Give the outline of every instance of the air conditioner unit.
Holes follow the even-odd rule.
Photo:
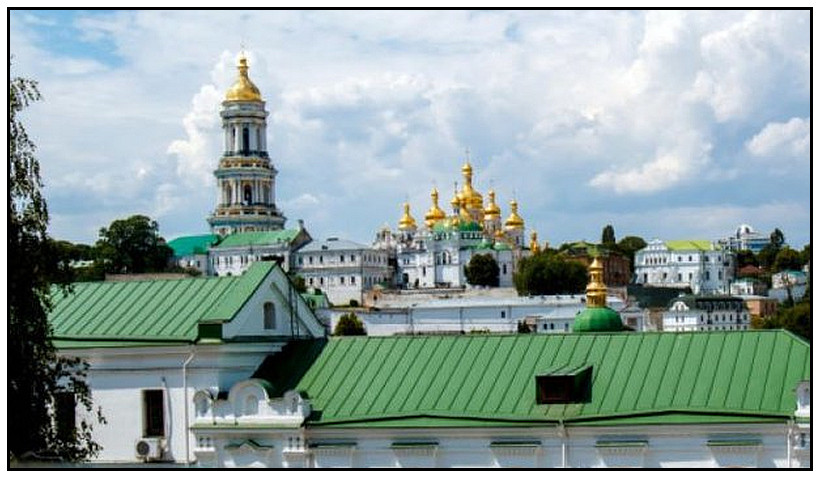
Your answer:
[[[164,449],[164,438],[142,438],[136,441],[135,450],[137,458],[147,461],[158,460],[162,458]]]

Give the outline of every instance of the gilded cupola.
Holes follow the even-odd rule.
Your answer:
[[[491,189],[488,193],[489,201],[488,205],[484,209],[484,217],[485,221],[488,221],[496,219],[500,217],[501,213],[500,207],[496,204],[495,199],[495,191]]]
[[[606,305],[607,288],[603,281],[603,267],[597,256],[589,267],[590,280],[586,289],[586,308],[575,317],[573,325],[573,332],[579,333],[598,332],[618,332],[624,330],[624,326],[619,314]]]
[[[530,245],[530,249],[533,254],[540,252],[540,247],[537,240],[537,235],[536,231],[531,232]]]
[[[472,187],[472,174],[473,172],[472,167],[467,161],[462,168],[462,173],[464,177],[464,184],[461,190],[461,195],[465,200],[467,208],[474,210],[481,211],[483,207],[483,196]]]
[[[404,209],[404,213],[399,222],[399,229],[403,231],[412,230],[416,229],[416,223],[415,219],[411,216],[410,211],[410,207],[409,203],[405,202],[403,207]]]
[[[590,280],[586,288],[587,298],[587,307],[606,307],[606,299],[607,289],[603,279],[603,267],[598,257],[595,257],[592,263],[589,267]]]
[[[432,228],[435,223],[446,218],[446,215],[444,211],[439,208],[438,202],[439,194],[436,188],[433,188],[431,195],[432,204],[430,208],[427,212],[425,216],[425,224],[428,228]]]
[[[518,229],[524,229],[524,221],[518,213],[518,204],[516,200],[511,200],[510,202],[511,212],[505,222],[505,227],[507,230]]]
[[[237,79],[231,88],[226,92],[225,101],[263,101],[259,90],[249,78],[248,73],[248,67],[247,60],[244,55],[239,58],[238,70],[239,72]]]

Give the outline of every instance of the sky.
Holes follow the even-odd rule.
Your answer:
[[[794,248],[810,242],[810,13],[804,11],[36,11],[15,10],[8,19],[11,75],[37,79],[43,98],[22,114],[30,135],[37,144],[53,238],[92,244],[111,221],[142,213],[156,220],[165,239],[209,232],[206,218],[217,204],[214,172],[221,154],[220,103],[236,76],[236,60],[244,46],[252,80],[259,88],[268,108],[268,151],[277,170],[276,201],[293,228],[301,218],[313,238],[339,237],[369,244],[384,224],[395,230],[406,200],[419,225],[430,204],[430,189],[439,188],[441,207],[446,211],[467,156],[474,169],[474,186],[485,196],[493,188],[505,218],[514,197],[528,229],[553,246],[576,240],[600,241],[602,227],[611,223],[618,239],[631,234],[649,239],[720,239],[745,223],[766,234],[779,227]]]

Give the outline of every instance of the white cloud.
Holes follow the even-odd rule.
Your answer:
[[[804,159],[808,158],[811,130],[810,119],[793,118],[785,123],[770,122],[749,140],[745,145],[748,151],[755,156],[780,158],[793,157]]]

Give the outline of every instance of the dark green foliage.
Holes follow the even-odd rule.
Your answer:
[[[96,244],[99,259],[103,262],[106,272],[113,273],[132,273],[161,272],[166,270],[173,252],[158,232],[158,224],[146,216],[140,215],[135,215],[125,219],[113,221],[109,227],[100,229],[100,238]]]
[[[41,193],[42,185],[38,162],[34,154],[35,148],[17,114],[32,102],[41,99],[35,81],[13,77],[9,83],[7,251],[9,280],[7,286],[8,301],[7,354],[7,429],[9,433],[8,452],[10,462],[32,457],[80,460],[96,455],[100,447],[91,439],[91,425],[84,419],[76,430],[58,430],[55,411],[50,405],[59,393],[73,394],[73,400],[87,411],[91,410],[90,392],[84,380],[86,365],[78,360],[58,358],[50,338],[51,330],[47,315],[51,306],[49,298],[52,280],[65,280],[58,263],[59,246],[47,236],[48,215],[46,202]],[[64,293],[70,293],[68,286],[64,284]]]
[[[811,320],[811,302],[804,300],[792,306],[781,306],[776,315],[770,318],[760,320],[760,327],[766,329],[785,329],[811,342],[811,331],[812,327]]]
[[[810,262],[811,260],[811,244],[806,244],[801,252],[800,251],[801,257],[801,262],[802,264],[806,264]]]
[[[776,256],[774,262],[773,271],[794,270],[798,270],[802,268],[803,264],[801,253],[786,246],[779,251]]]
[[[775,249],[779,250],[785,243],[785,238],[783,232],[779,228],[775,228],[775,229],[770,235],[770,243]]]
[[[294,287],[298,293],[307,293],[307,288],[306,283],[303,277],[293,272],[288,272],[288,275]]]
[[[765,270],[769,271],[773,268],[776,257],[779,251],[773,244],[768,244],[757,254],[757,258],[759,266]]]
[[[748,250],[739,250],[736,255],[737,265],[738,269],[739,269],[748,265],[758,266],[758,260],[756,256],[752,251]]]
[[[602,237],[601,241],[603,245],[615,245],[616,241],[614,229],[612,225],[606,225],[603,229],[602,233]]]
[[[465,275],[468,283],[472,285],[481,286],[497,287],[499,284],[499,267],[497,261],[489,254],[477,254],[472,257],[465,269]]]
[[[635,252],[646,247],[647,243],[640,237],[634,236],[627,236],[617,243],[617,250],[618,250],[630,259],[630,270],[634,272],[634,264]]]
[[[333,334],[337,336],[361,336],[366,334],[364,326],[355,313],[350,312],[342,315],[336,325]]]
[[[558,254],[552,253],[540,253],[523,259],[519,262],[518,269],[513,278],[516,289],[519,295],[539,295],[572,294],[583,292],[588,279],[586,268],[576,261],[566,260]]]

